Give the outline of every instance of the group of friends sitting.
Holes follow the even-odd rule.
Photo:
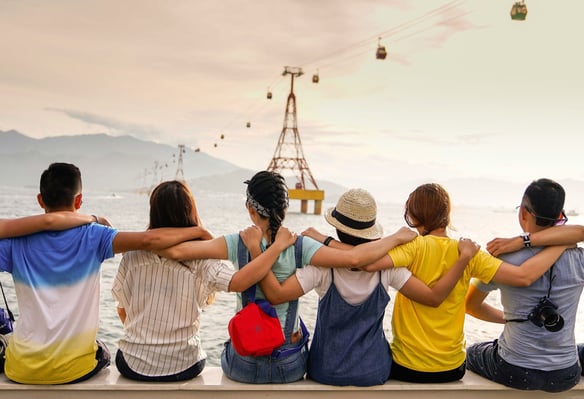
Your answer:
[[[360,188],[347,190],[325,214],[326,221],[336,229],[336,239],[309,227],[299,236],[283,226],[289,202],[285,178],[276,172],[259,171],[246,183],[246,209],[253,225],[235,233],[214,238],[200,220],[194,197],[185,182],[167,180],[156,187],[150,195],[149,229],[142,232],[123,232],[113,228],[105,217],[80,214],[83,193],[80,169],[69,163],[52,163],[41,175],[38,202],[46,213],[17,219],[0,219],[0,270],[12,274],[19,313],[12,333],[6,338],[4,373],[9,380],[24,384],[63,384],[84,381],[111,365],[110,351],[97,337],[99,322],[100,271],[103,260],[123,252],[112,290],[123,329],[114,363],[123,376],[138,381],[184,381],[198,376],[205,367],[206,355],[200,336],[201,310],[212,303],[216,291],[237,292],[237,311],[250,301],[242,292],[256,285],[256,298],[268,300],[274,307],[286,341],[269,356],[241,355],[228,339],[221,354],[221,371],[232,380],[253,384],[293,382],[305,378],[329,385],[374,386],[392,379],[420,383],[460,381],[467,369],[498,383],[518,389],[558,392],[570,389],[580,381],[584,348],[575,339],[576,312],[584,283],[584,250],[576,245],[584,239],[584,226],[565,225],[564,188],[552,179],[539,179],[530,183],[523,194],[517,217],[522,233],[515,237],[493,239],[484,252],[472,239],[449,237],[451,204],[448,192],[438,183],[423,184],[410,193],[405,204],[405,226],[386,236],[377,218],[377,204],[369,192]],[[486,321],[505,324],[500,338],[466,347],[464,332],[465,313]],[[315,331],[306,331],[299,316],[298,298],[313,290],[319,297]],[[383,326],[385,311],[390,301],[389,286],[396,290],[391,321],[391,343],[386,337]],[[485,300],[491,291],[499,289],[502,309],[495,308]]]

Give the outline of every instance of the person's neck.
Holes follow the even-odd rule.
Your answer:
[[[76,212],[77,210],[73,205],[72,207],[54,208],[56,209],[50,208],[45,208],[45,213],[64,212]]]
[[[429,232],[427,235],[431,235],[441,237],[447,237],[446,229],[444,228],[438,228]]]

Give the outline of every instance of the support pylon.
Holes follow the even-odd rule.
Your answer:
[[[186,151],[185,149],[185,145],[181,144],[178,145],[179,152],[177,164],[177,168],[175,176],[175,180],[182,181],[184,182],[183,159],[183,155]]]
[[[302,69],[295,67],[285,67],[283,75],[291,75],[291,88],[288,96],[283,127],[272,159],[267,169],[273,171],[292,170],[298,181],[297,188],[306,188],[306,182],[309,181],[318,191],[318,185],[311,172],[303,153],[302,145],[297,125],[297,117],[296,98],[294,92],[294,78],[303,75]]]
[[[284,76],[290,75],[291,79],[290,93],[288,96],[283,126],[273,157],[267,169],[270,171],[280,172],[284,170],[291,170],[297,181],[294,189],[289,189],[289,197],[292,199],[301,199],[301,213],[307,213],[307,200],[315,200],[315,214],[320,214],[322,201],[324,198],[324,191],[320,190],[317,183],[312,174],[304,155],[301,141],[297,125],[297,117],[296,98],[294,92],[294,78],[303,75],[302,69],[297,67],[290,67],[286,66],[283,73]],[[314,188],[313,190],[307,189],[307,183],[311,183]]]

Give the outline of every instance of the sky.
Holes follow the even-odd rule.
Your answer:
[[[0,130],[14,129],[33,138],[96,133],[133,136],[175,146],[182,144],[255,171],[268,167],[282,130],[291,75],[282,76],[285,66],[300,67],[305,74],[294,79],[298,128],[306,160],[315,179],[333,181],[348,187],[362,187],[382,197],[399,185],[464,178],[484,178],[527,183],[537,177],[584,180],[580,157],[584,145],[584,58],[580,41],[584,36],[584,0],[527,0],[528,13],[526,21],[512,21],[509,14],[513,1],[493,0],[416,1],[412,0],[281,0],[155,1],[133,0],[0,0]],[[377,44],[385,45],[388,55],[384,61],[374,58]],[[311,83],[314,73],[319,75],[319,84]]]

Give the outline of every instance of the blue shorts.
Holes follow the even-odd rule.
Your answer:
[[[288,383],[300,380],[304,378],[308,356],[308,351],[304,343],[284,345],[283,348],[300,346],[298,351],[283,357],[262,356],[256,357],[238,355],[231,344],[229,339],[225,344],[221,357],[221,366],[224,374],[229,378],[239,382],[255,384],[270,384]]]

